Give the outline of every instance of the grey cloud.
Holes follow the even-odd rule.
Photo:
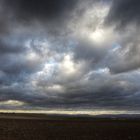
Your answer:
[[[139,28],[136,32],[136,30],[133,26],[133,30],[132,28],[131,33],[130,35],[130,31],[122,32],[120,30],[119,34],[121,34],[121,35],[116,46],[116,50],[110,50],[104,59],[102,64],[103,64],[110,68],[111,72],[114,73],[131,72],[129,71],[138,70],[140,67],[140,59],[139,54],[140,50],[139,41]]]
[[[136,81],[131,79],[131,77],[128,78],[128,75],[121,75],[117,78],[111,75],[106,77],[106,81],[103,77],[103,79],[97,75],[98,79],[90,80],[85,85],[81,85],[77,84],[70,87],[69,88],[66,93],[60,93],[55,94],[55,98],[54,98],[50,96],[50,101],[54,104],[50,104],[50,106],[54,107],[61,106],[64,108],[79,108],[77,107],[84,108],[93,109],[97,108],[120,109],[125,109],[129,110],[129,108],[134,109],[134,110],[139,108],[140,106],[138,96],[139,98],[139,84],[132,84],[136,82]],[[45,100],[43,102],[39,101],[38,100],[38,105],[42,106],[42,104]],[[128,80],[132,80],[131,82]],[[48,101],[46,100],[46,104]],[[138,100],[135,102],[133,101]]]
[[[30,0],[32,1],[24,0],[16,0],[12,1],[8,0],[6,0],[3,2],[3,6],[6,11],[8,11],[9,14],[11,18],[15,23],[19,25],[19,24],[25,27],[34,26],[35,30],[39,30],[41,28],[46,32],[47,30],[50,34],[57,35],[55,34],[59,35],[65,32],[67,32],[64,28],[68,27],[67,26],[68,21],[70,20],[72,16],[72,12],[75,8],[79,0],[73,0],[69,1],[63,0],[35,0],[37,1]]]
[[[52,19],[56,18],[65,14],[72,9],[76,5],[77,1],[71,0],[72,1],[58,0],[60,1],[54,0],[38,0],[34,1],[22,0],[15,0],[11,2],[10,0],[5,0],[4,3],[7,7],[12,9],[14,11],[20,16],[28,19],[29,18],[48,18]]]
[[[106,48],[99,48],[98,45],[97,45],[93,43],[89,40],[86,40],[82,39],[84,40],[79,40],[79,42],[75,48],[74,50],[75,60],[82,60],[91,61],[93,63],[98,63],[98,60],[99,62],[102,58],[103,60],[103,58],[107,52]]]
[[[140,7],[139,9],[140,5],[140,1],[138,0],[113,0],[112,4],[107,20],[108,23],[111,23],[116,24],[118,29],[120,28],[118,27],[123,27],[123,28],[127,26],[127,24],[136,23],[139,25],[140,21],[140,15],[139,17]]]
[[[71,109],[77,108],[84,109],[101,109],[136,110],[140,109],[140,98],[139,78],[140,74],[138,68],[140,67],[139,56],[139,30],[137,29],[139,26],[139,15],[137,14],[139,2],[127,0],[121,1],[114,0],[107,19],[108,23],[109,32],[103,24],[103,18],[98,11],[103,10],[95,7],[95,14],[99,14],[97,18],[92,17],[92,10],[95,0],[90,0],[86,1],[82,0],[71,1],[63,0],[35,0],[37,1],[30,0],[1,0],[2,7],[0,7],[0,16],[2,12],[7,10],[6,17],[0,17],[0,90],[0,102],[11,100],[20,101],[26,103],[21,108],[33,109],[42,108],[49,109],[47,108],[56,109],[62,108]],[[128,24],[124,31],[119,30],[115,30],[111,27],[115,25],[123,27],[124,24]],[[114,44],[113,43],[120,45],[119,49],[110,47]],[[110,1],[99,1],[104,2],[105,6],[110,6]],[[89,39],[90,33],[93,33],[93,39]],[[98,43],[102,39],[106,39],[104,43]],[[115,39],[110,36],[116,34],[118,35]],[[110,39],[107,39],[103,36],[108,35]],[[0,108],[9,108],[4,106],[0,106]],[[132,25],[137,21],[137,26]],[[88,19],[89,13],[92,18]],[[100,22],[91,20],[101,20]],[[87,32],[87,34],[82,34],[83,32]],[[95,42],[96,38],[98,39],[97,43]],[[94,35],[95,28],[97,31]],[[87,15],[83,15],[85,11]],[[131,28],[128,23],[131,23]],[[88,21],[81,21],[86,19]],[[74,24],[78,26],[77,28]]]
[[[117,76],[102,74],[97,74],[94,72],[91,76],[90,74],[90,79],[85,83],[73,83],[70,87],[69,84],[65,85],[65,88],[67,88],[67,92],[63,93],[53,93],[49,94],[49,92],[43,93],[45,92],[41,90],[29,89],[28,87],[24,86],[24,83],[19,83],[19,85],[13,86],[13,88],[10,86],[5,89],[2,90],[2,86],[1,89],[1,100],[7,100],[9,99],[22,101],[26,103],[30,107],[51,108],[55,108],[53,109],[60,108],[70,108],[81,108],[94,109],[98,108],[113,109],[127,109],[127,110],[131,109],[135,110],[139,109],[140,106],[139,101],[139,85],[136,80],[135,77],[139,76],[135,73],[131,73],[131,75],[127,74],[128,75],[122,74],[118,76]]]
[[[4,39],[1,39],[0,42],[0,52],[1,54],[12,53],[17,53],[17,54],[21,52],[24,52],[25,48],[23,46],[19,46],[22,44],[18,45],[20,44],[12,44],[12,41],[6,41],[8,40],[4,41]]]
[[[8,55],[2,55],[0,58],[1,58],[0,62],[1,68],[1,70],[7,73],[16,74],[17,74],[23,71],[24,73],[24,71],[28,73],[29,71],[29,73],[34,71],[35,70],[39,68],[37,66],[41,63],[37,60],[29,61],[26,59],[26,55],[24,58],[24,55],[10,55],[6,54]],[[17,58],[18,56],[18,60]]]

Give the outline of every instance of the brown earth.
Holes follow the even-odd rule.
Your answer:
[[[0,115],[0,140],[140,140],[140,120],[133,120],[129,119],[125,120],[99,119],[80,119],[56,119],[57,117],[47,119],[47,117],[40,117],[41,115],[34,117],[33,116],[35,115],[33,115],[29,117],[20,115],[20,117],[16,117],[19,115],[10,115],[6,114],[8,115]]]

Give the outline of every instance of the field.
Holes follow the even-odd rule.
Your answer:
[[[1,114],[0,117],[0,140],[140,140],[140,120],[138,119],[114,119],[92,118],[80,118],[60,116],[50,115],[51,116],[39,115],[13,114]]]

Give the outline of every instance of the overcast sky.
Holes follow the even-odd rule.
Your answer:
[[[140,0],[0,0],[0,109],[47,109],[96,110],[114,110],[135,111],[140,109],[140,25]]]

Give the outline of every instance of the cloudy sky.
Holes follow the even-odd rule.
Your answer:
[[[0,0],[0,109],[18,109],[22,110],[26,109],[33,110],[37,109],[44,110],[55,110],[59,109],[70,110],[105,110],[132,111],[136,111],[140,109],[140,23],[140,0]]]

